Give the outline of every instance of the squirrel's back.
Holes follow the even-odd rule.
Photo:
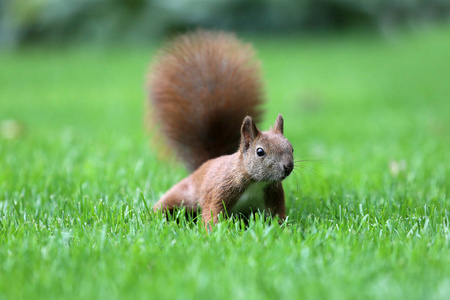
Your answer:
[[[188,168],[192,171],[209,159],[236,152],[239,146],[240,136],[240,127],[245,116],[249,115],[258,120],[262,112],[259,106],[263,103],[262,95],[259,63],[254,59],[254,51],[250,45],[242,44],[234,35],[222,32],[213,32],[201,30],[176,37],[160,52],[152,66],[149,81],[149,93],[154,115],[159,123],[163,134]]]

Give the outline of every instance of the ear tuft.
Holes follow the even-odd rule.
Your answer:
[[[243,151],[246,151],[250,146],[250,145],[256,138],[259,134],[260,133],[253,120],[250,116],[246,116],[244,119],[241,129],[241,147]]]
[[[275,123],[274,130],[280,132],[282,134],[283,134],[284,128],[284,122],[283,118],[281,114],[279,114],[277,118]]]

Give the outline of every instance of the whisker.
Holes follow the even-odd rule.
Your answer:
[[[299,192],[299,187],[297,175],[295,172],[295,168],[293,172],[293,173],[295,176],[294,177],[296,181],[296,191],[298,195]]]
[[[308,169],[315,170],[314,166],[312,166],[304,164],[299,164],[299,166],[297,167],[304,169]]]
[[[298,173],[301,177],[302,178],[304,183],[309,187],[308,181],[307,181],[301,171],[301,170],[294,168],[295,171],[298,171]],[[295,174],[297,174],[296,172]]]
[[[299,154],[294,155],[297,157],[308,158],[319,159],[323,158],[322,156],[318,155],[309,155]]]
[[[318,176],[323,177],[323,174],[317,170],[316,170],[312,168],[306,168],[304,167],[300,170],[304,170],[310,173]]]
[[[316,163],[321,163],[325,162],[324,160],[316,159],[313,160],[309,159],[301,159],[299,160],[295,160],[294,163],[301,162]]]
[[[321,160],[313,160],[305,159],[301,159],[299,160],[294,161],[294,167],[298,168],[300,170],[305,170],[313,174],[323,177],[323,174],[318,171],[308,164],[311,163],[321,163],[325,161]]]

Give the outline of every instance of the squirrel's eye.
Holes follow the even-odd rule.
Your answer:
[[[292,153],[294,153],[294,148],[292,148]]]
[[[257,148],[256,152],[259,157],[261,157],[265,155],[265,151],[261,148]]]

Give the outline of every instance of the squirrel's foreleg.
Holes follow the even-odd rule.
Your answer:
[[[264,199],[265,205],[269,213],[273,216],[278,216],[279,218],[280,224],[283,223],[286,217],[285,199],[283,187],[281,182],[277,182],[267,186],[264,190]]]

